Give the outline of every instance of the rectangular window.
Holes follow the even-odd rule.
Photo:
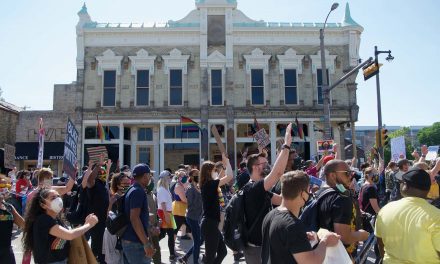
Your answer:
[[[286,69],[285,71],[284,69],[284,74],[285,94],[285,104],[297,104],[297,79],[296,70],[294,69]]]
[[[136,80],[136,105],[139,106],[148,106],[149,104],[149,70],[139,70],[137,71]]]
[[[183,105],[183,81],[182,70],[170,70],[170,75],[169,73],[170,79],[170,87],[169,96],[170,100],[169,101],[169,105]]]
[[[170,126],[165,126],[165,139],[177,139],[184,138],[182,139],[191,138],[199,138],[199,131],[181,131],[181,126],[179,125],[174,125]]]
[[[251,96],[252,102],[250,102],[254,105],[264,105],[264,74],[262,69],[254,69],[252,70],[251,71]]]
[[[223,100],[222,85],[223,87],[222,80],[222,70],[211,70],[211,105],[223,105]]]
[[[115,70],[112,70],[108,71],[104,71],[103,84],[103,106],[115,106],[116,98],[116,72]]]
[[[138,131],[138,141],[152,141],[153,139],[153,132],[152,128],[139,128]]]
[[[323,98],[322,81],[322,69],[317,69],[317,103],[319,104],[323,104]],[[327,84],[329,84],[329,76],[328,69],[326,70],[327,74]]]

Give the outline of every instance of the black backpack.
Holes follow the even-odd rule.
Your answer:
[[[325,197],[331,193],[335,193],[336,191],[332,188],[328,188],[317,192],[310,201],[306,204],[301,213],[299,219],[303,222],[306,227],[306,231],[312,231],[316,232],[320,229],[319,219],[320,201]]]
[[[114,210],[109,211],[105,224],[106,224],[106,227],[110,234],[115,235],[119,237],[121,237],[124,233],[130,220],[129,221],[129,216],[126,215],[125,210],[125,199],[130,197],[129,196],[129,195],[133,189],[133,186],[131,186],[124,195],[123,195],[117,199],[114,206]]]
[[[238,251],[246,246],[247,242],[247,234],[253,232],[259,219],[261,218],[264,212],[266,207],[266,203],[267,199],[265,199],[265,203],[256,219],[252,219],[253,223],[249,230],[246,225],[245,208],[245,194],[248,185],[245,185],[241,190],[233,195],[225,209],[225,214],[223,230],[223,235],[225,244],[233,251]]]

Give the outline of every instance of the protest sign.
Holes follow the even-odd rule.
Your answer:
[[[79,135],[78,131],[76,130],[75,125],[70,121],[72,120],[68,119],[67,126],[67,130],[64,147],[63,168],[64,172],[72,178],[76,178],[77,151],[77,146]]]
[[[397,162],[399,159],[400,155],[403,155],[403,158],[406,159],[406,155],[405,140],[404,136],[399,137],[393,138],[391,140],[391,160],[395,162]]]
[[[332,140],[318,140],[317,143],[317,150],[318,154],[323,154],[327,151],[329,151],[333,150],[334,145],[334,141]]]
[[[15,166],[15,147],[7,144],[5,144],[4,151],[4,167],[9,169],[13,169]]]
[[[219,149],[221,153],[225,153],[223,154],[227,155],[226,150],[224,146],[220,136],[218,132],[217,128],[214,124],[211,128],[211,131],[214,136]]]
[[[89,161],[91,161],[94,163],[98,163],[100,160],[101,155],[103,155],[103,161],[105,162],[108,158],[108,154],[107,150],[105,146],[100,146],[96,147],[91,147],[87,148],[87,149],[89,156]]]
[[[439,146],[429,146],[428,148],[428,152],[425,158],[425,160],[429,160],[430,161],[435,160],[437,158],[437,154],[439,149]]]
[[[264,128],[262,128],[253,135],[260,149],[263,149],[270,144],[270,140],[269,136],[266,132]]]
[[[44,119],[40,118],[39,126],[38,141],[39,139],[38,157],[37,168],[42,168],[43,166],[44,148],[45,130],[43,126],[43,120]]]

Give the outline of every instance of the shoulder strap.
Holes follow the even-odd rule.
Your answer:
[[[122,197],[123,197],[123,200],[121,205],[121,209],[122,213],[125,213],[125,201],[128,197],[129,199],[129,193],[131,193],[131,190],[132,192],[134,186],[132,186],[134,185],[130,186],[128,190],[126,191]]]
[[[316,199],[319,200],[323,199],[324,197],[333,192],[337,192],[332,188],[331,187],[327,188],[318,193]]]

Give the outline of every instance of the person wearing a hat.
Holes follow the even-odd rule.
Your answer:
[[[440,210],[425,201],[431,185],[431,179],[429,174],[424,170],[417,168],[413,168],[402,175],[402,180],[400,187],[403,198],[398,201],[389,203],[379,211],[375,228],[375,233],[381,254],[385,263],[440,263]]]
[[[125,197],[125,213],[129,218],[130,220],[124,233],[121,238],[124,256],[129,264],[139,263],[140,264],[149,264],[154,253],[154,248],[148,237],[149,219],[149,212],[147,198],[145,191],[151,180],[152,174],[148,165],[144,164],[138,164],[133,168],[132,175],[134,178],[134,182],[133,187],[128,190]]]

